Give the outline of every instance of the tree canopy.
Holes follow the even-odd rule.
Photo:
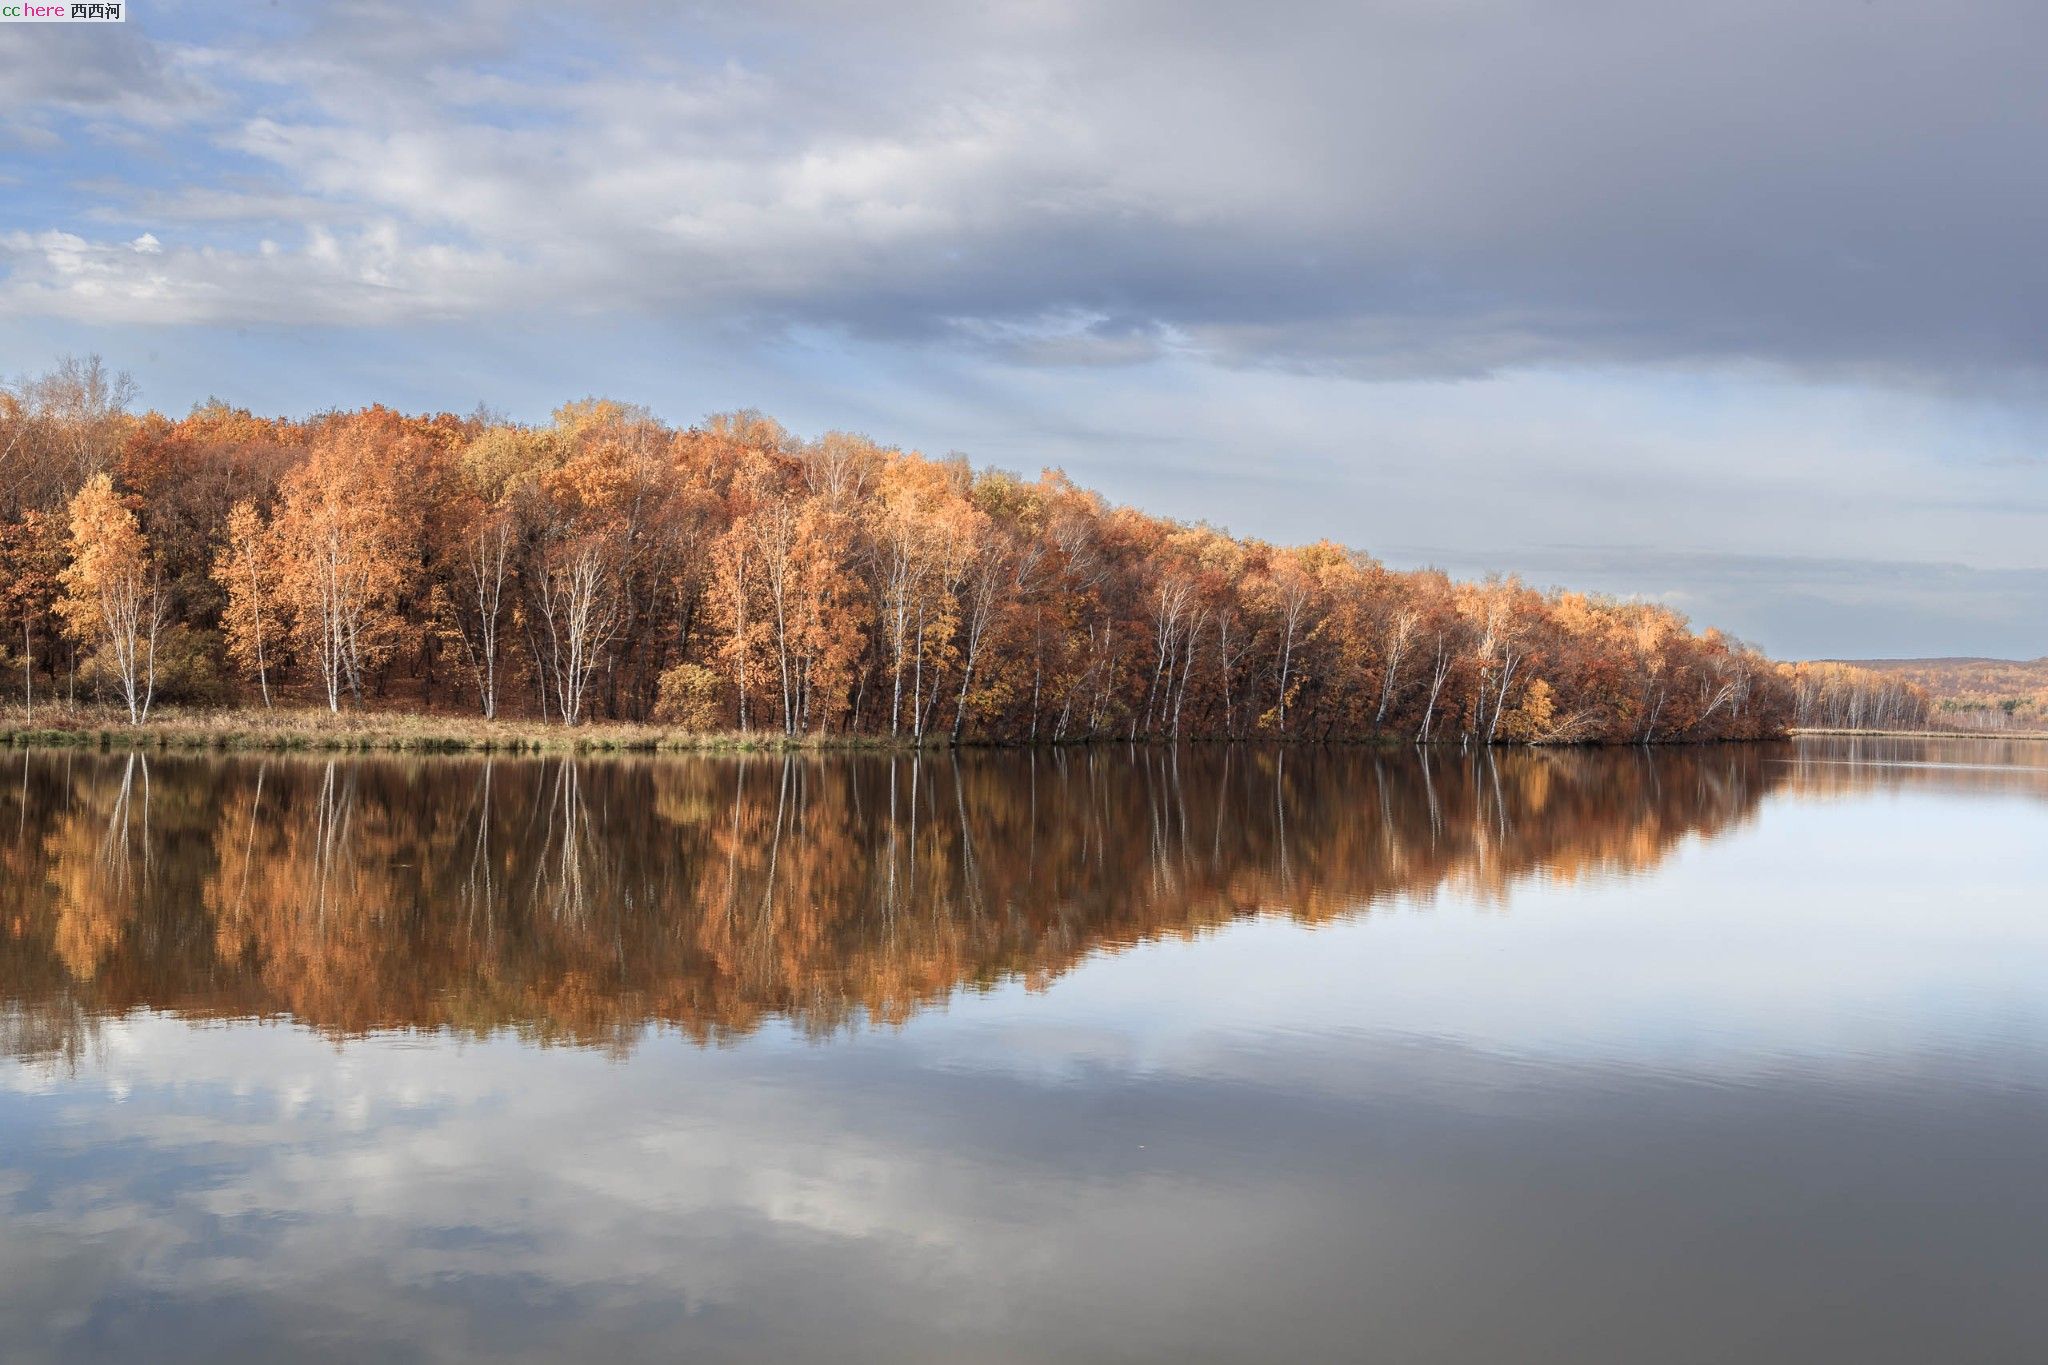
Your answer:
[[[149,694],[188,703],[280,698],[330,707],[409,707],[543,718],[652,720],[692,728],[1000,741],[1160,738],[1406,739],[1481,742],[1670,742],[1773,736],[1801,716],[1925,716],[1925,695],[1897,688],[1857,700],[1855,671],[1801,674],[1655,603],[1536,588],[1510,577],[1459,583],[1436,571],[1399,572],[1334,541],[1286,547],[1112,505],[1051,469],[1033,477],[920,455],[842,431],[803,440],[752,410],[675,429],[639,408],[596,398],[563,405],[545,425],[368,409],[275,420],[213,402],[180,419],[124,411],[132,387],[93,360],[8,389],[0,400],[0,593],[18,686],[133,698],[137,720]],[[133,600],[111,617],[106,585],[124,585]]]

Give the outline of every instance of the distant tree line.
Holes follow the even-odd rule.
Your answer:
[[[1793,688],[1795,724],[1806,728],[1895,730],[1924,728],[1930,723],[1931,699],[1927,689],[1894,674],[1837,662],[1803,662],[1788,669]]]
[[[520,425],[491,414],[408,416],[381,407],[296,420],[260,418],[213,400],[180,419],[129,412],[134,387],[92,358],[0,391],[0,611],[6,615],[6,672],[21,700],[94,698],[142,724],[158,703],[413,707],[535,717],[572,726],[591,719],[647,720],[681,728],[985,741],[1169,738],[1405,739],[1420,742],[1677,742],[1772,736],[1796,721],[1904,712],[1834,673],[1799,673],[1655,603],[1534,589],[1512,578],[1461,584],[1436,571],[1398,572],[1330,541],[1287,548],[1113,506],[1051,470],[1034,479],[903,451],[839,431],[802,441],[759,412],[737,412],[675,430],[640,408],[595,398],[562,406],[547,426]]]
[[[2048,657],[2025,660],[1968,657],[1847,661],[1910,683],[1932,699],[1932,719],[1944,729],[1999,732],[2048,730]]]

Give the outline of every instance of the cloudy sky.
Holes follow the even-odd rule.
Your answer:
[[[1274,539],[1338,538],[1389,560],[1656,597],[1784,655],[2048,654],[2048,82],[2048,13],[2032,0],[1731,0],[1687,7],[1626,0],[1343,0],[1252,5],[1165,0],[742,0],[693,4],[134,2],[128,24],[0,27],[0,374],[92,349],[136,374],[146,403],[175,412],[211,395],[274,413],[367,403],[465,411],[481,401],[525,419],[587,392],[643,401],[674,421],[756,405],[805,433],[836,427],[1025,471],[1053,463],[1120,500]]]

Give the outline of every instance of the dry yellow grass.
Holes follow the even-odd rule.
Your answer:
[[[880,747],[889,742],[866,737],[830,736],[790,739],[772,732],[705,734],[657,725],[598,723],[569,728],[528,720],[501,720],[396,711],[331,712],[313,708],[206,710],[161,710],[139,728],[108,708],[39,704],[32,719],[18,706],[0,707],[0,744],[77,745],[106,748],[464,752],[670,752]]]

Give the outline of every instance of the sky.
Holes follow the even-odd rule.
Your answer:
[[[495,409],[529,421],[588,393],[645,403],[674,423],[757,406],[804,435],[836,428],[1029,473],[1053,465],[1119,501],[1277,541],[1340,540],[1388,561],[1653,598],[1787,658],[2048,653],[2048,82],[2048,11],[2031,0],[1734,0],[1682,7],[1623,0],[1116,0],[805,0],[236,4],[135,0],[126,24],[0,25],[0,374],[18,376],[89,351],[134,374],[145,404],[176,414],[211,396],[272,414],[386,403],[412,410]]]

